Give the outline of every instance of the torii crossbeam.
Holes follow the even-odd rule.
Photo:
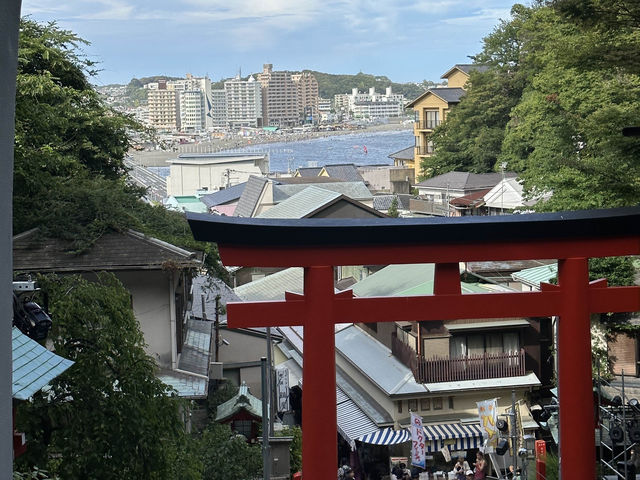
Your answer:
[[[336,475],[335,343],[334,324],[346,322],[381,322],[403,320],[416,321],[558,315],[558,363],[560,415],[561,468],[565,478],[595,479],[595,441],[591,372],[590,313],[640,311],[640,287],[606,287],[606,280],[589,283],[588,258],[640,254],[640,207],[618,209],[503,216],[414,219],[372,219],[336,220],[324,219],[278,220],[250,219],[193,214],[186,215],[196,240],[217,242],[222,262],[228,266],[304,267],[304,295],[287,294],[284,301],[228,304],[229,327],[303,325],[304,329],[303,398],[303,467],[305,480],[325,480]],[[396,264],[402,263],[436,263],[434,294],[408,297],[353,298],[351,292],[334,294],[333,267],[337,265]],[[555,258],[559,261],[558,285],[544,285],[541,292],[461,294],[458,261],[544,259]]]

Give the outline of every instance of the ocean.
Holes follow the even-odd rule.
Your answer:
[[[388,157],[388,155],[413,145],[414,139],[412,130],[402,130],[400,131],[387,131],[336,135],[306,140],[272,143],[250,146],[239,149],[234,149],[233,152],[268,152],[270,157],[270,171],[275,172],[295,171],[298,167],[321,166],[328,164],[352,163],[357,165],[392,164],[393,160]],[[152,171],[164,177],[169,175],[169,167],[147,167]]]

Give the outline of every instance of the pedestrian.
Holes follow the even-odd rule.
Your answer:
[[[474,477],[473,475],[474,480],[485,480],[487,476],[488,465],[482,452],[478,451],[476,455],[476,460],[474,472]]]
[[[464,458],[463,456],[458,457],[453,471],[455,475],[456,480],[466,480],[466,474],[465,472],[469,470],[469,466],[468,462]]]

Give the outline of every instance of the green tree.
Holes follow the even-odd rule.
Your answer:
[[[198,455],[203,460],[202,480],[247,480],[260,478],[262,474],[262,461],[261,448],[257,445],[249,445],[243,436],[234,435],[228,425],[212,423],[203,431],[199,440]]]
[[[39,278],[40,285],[49,298],[49,310],[54,321],[50,337],[57,354],[74,361],[74,365],[51,383],[50,389],[35,395],[31,401],[20,403],[18,411],[18,428],[29,437],[29,450],[18,460],[20,464],[46,466],[48,471],[63,478],[119,479],[123,478],[162,479],[176,478],[176,465],[184,465],[180,458],[181,447],[186,441],[180,416],[180,403],[169,388],[155,378],[155,362],[145,353],[143,338],[131,307],[129,293],[112,274],[101,273],[93,283],[79,276],[58,277],[53,275]]]
[[[398,207],[398,200],[397,196],[394,196],[392,200],[389,208],[387,214],[390,217],[396,218],[399,216]]]

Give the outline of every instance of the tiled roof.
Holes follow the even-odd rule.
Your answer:
[[[414,146],[410,146],[401,150],[388,155],[388,157],[394,159],[409,160],[413,160],[414,158],[414,152],[415,148]]]
[[[341,194],[325,189],[312,186],[308,187],[262,213],[257,217],[262,218],[304,218],[316,211],[320,208],[342,197]]]
[[[462,97],[467,92],[463,89],[458,87],[446,87],[442,88],[432,88],[427,91],[437,96],[443,100],[449,103],[458,103]]]
[[[317,186],[323,189],[332,191],[346,196],[352,199],[360,201],[368,201],[372,199],[372,194],[362,181],[358,182],[343,182],[323,183]],[[274,201],[280,202],[307,188],[310,184],[293,184],[289,185],[274,185]]]
[[[338,179],[349,182],[362,182],[364,181],[362,177],[354,164],[334,164],[332,165],[326,165],[322,168],[327,173],[330,178]]]
[[[133,269],[161,269],[169,263],[173,266],[188,268],[200,265],[195,252],[191,252],[162,241],[131,230],[124,233],[110,232],[99,238],[86,252],[76,255],[68,253],[71,248],[71,242],[59,239],[45,238],[40,235],[39,230],[35,229],[15,236],[13,240],[13,267],[15,271],[26,272],[73,272]]]
[[[48,350],[38,343],[22,333],[17,327],[12,327],[12,395],[14,399],[26,400],[74,364],[73,361],[63,358]]]
[[[262,418],[262,401],[251,394],[249,388],[245,383],[239,387],[238,394],[229,400],[217,406],[217,414],[215,419],[217,422],[225,420],[231,417],[236,413],[243,410],[258,418]]]
[[[241,183],[209,194],[203,195],[200,199],[208,208],[229,203],[239,200],[246,186],[247,182]]]
[[[300,167],[297,169],[297,173],[302,177],[307,177],[305,178],[313,177],[317,177],[320,172],[321,172],[322,168],[323,167]]]
[[[397,194],[395,195],[375,195],[373,198],[373,208],[380,211],[387,211],[390,207],[394,197],[398,199],[398,210],[409,210],[409,200],[414,197],[409,194]]]
[[[486,71],[490,68],[486,65],[470,64],[457,64],[450,69],[441,76],[441,78],[445,78],[450,75],[453,70],[459,70],[469,75],[471,71],[477,71],[481,73]]]
[[[262,194],[265,185],[269,180],[266,178],[251,175],[246,183],[246,186],[239,199],[238,203],[233,216],[251,218]]]
[[[444,174],[433,177],[418,183],[417,186],[422,187],[426,187],[457,190],[471,190],[488,189],[492,188],[502,180],[502,173],[498,172],[478,174],[468,172],[452,171]],[[505,177],[514,177],[517,175],[512,172],[505,172]]]
[[[450,201],[450,205],[458,206],[462,207],[473,206],[480,204],[484,201],[484,195],[492,189],[484,189],[476,191],[464,196],[456,198]]]
[[[258,301],[281,300],[285,299],[285,292],[303,294],[303,268],[299,267],[292,267],[252,282],[236,287],[235,292],[243,301]]]

